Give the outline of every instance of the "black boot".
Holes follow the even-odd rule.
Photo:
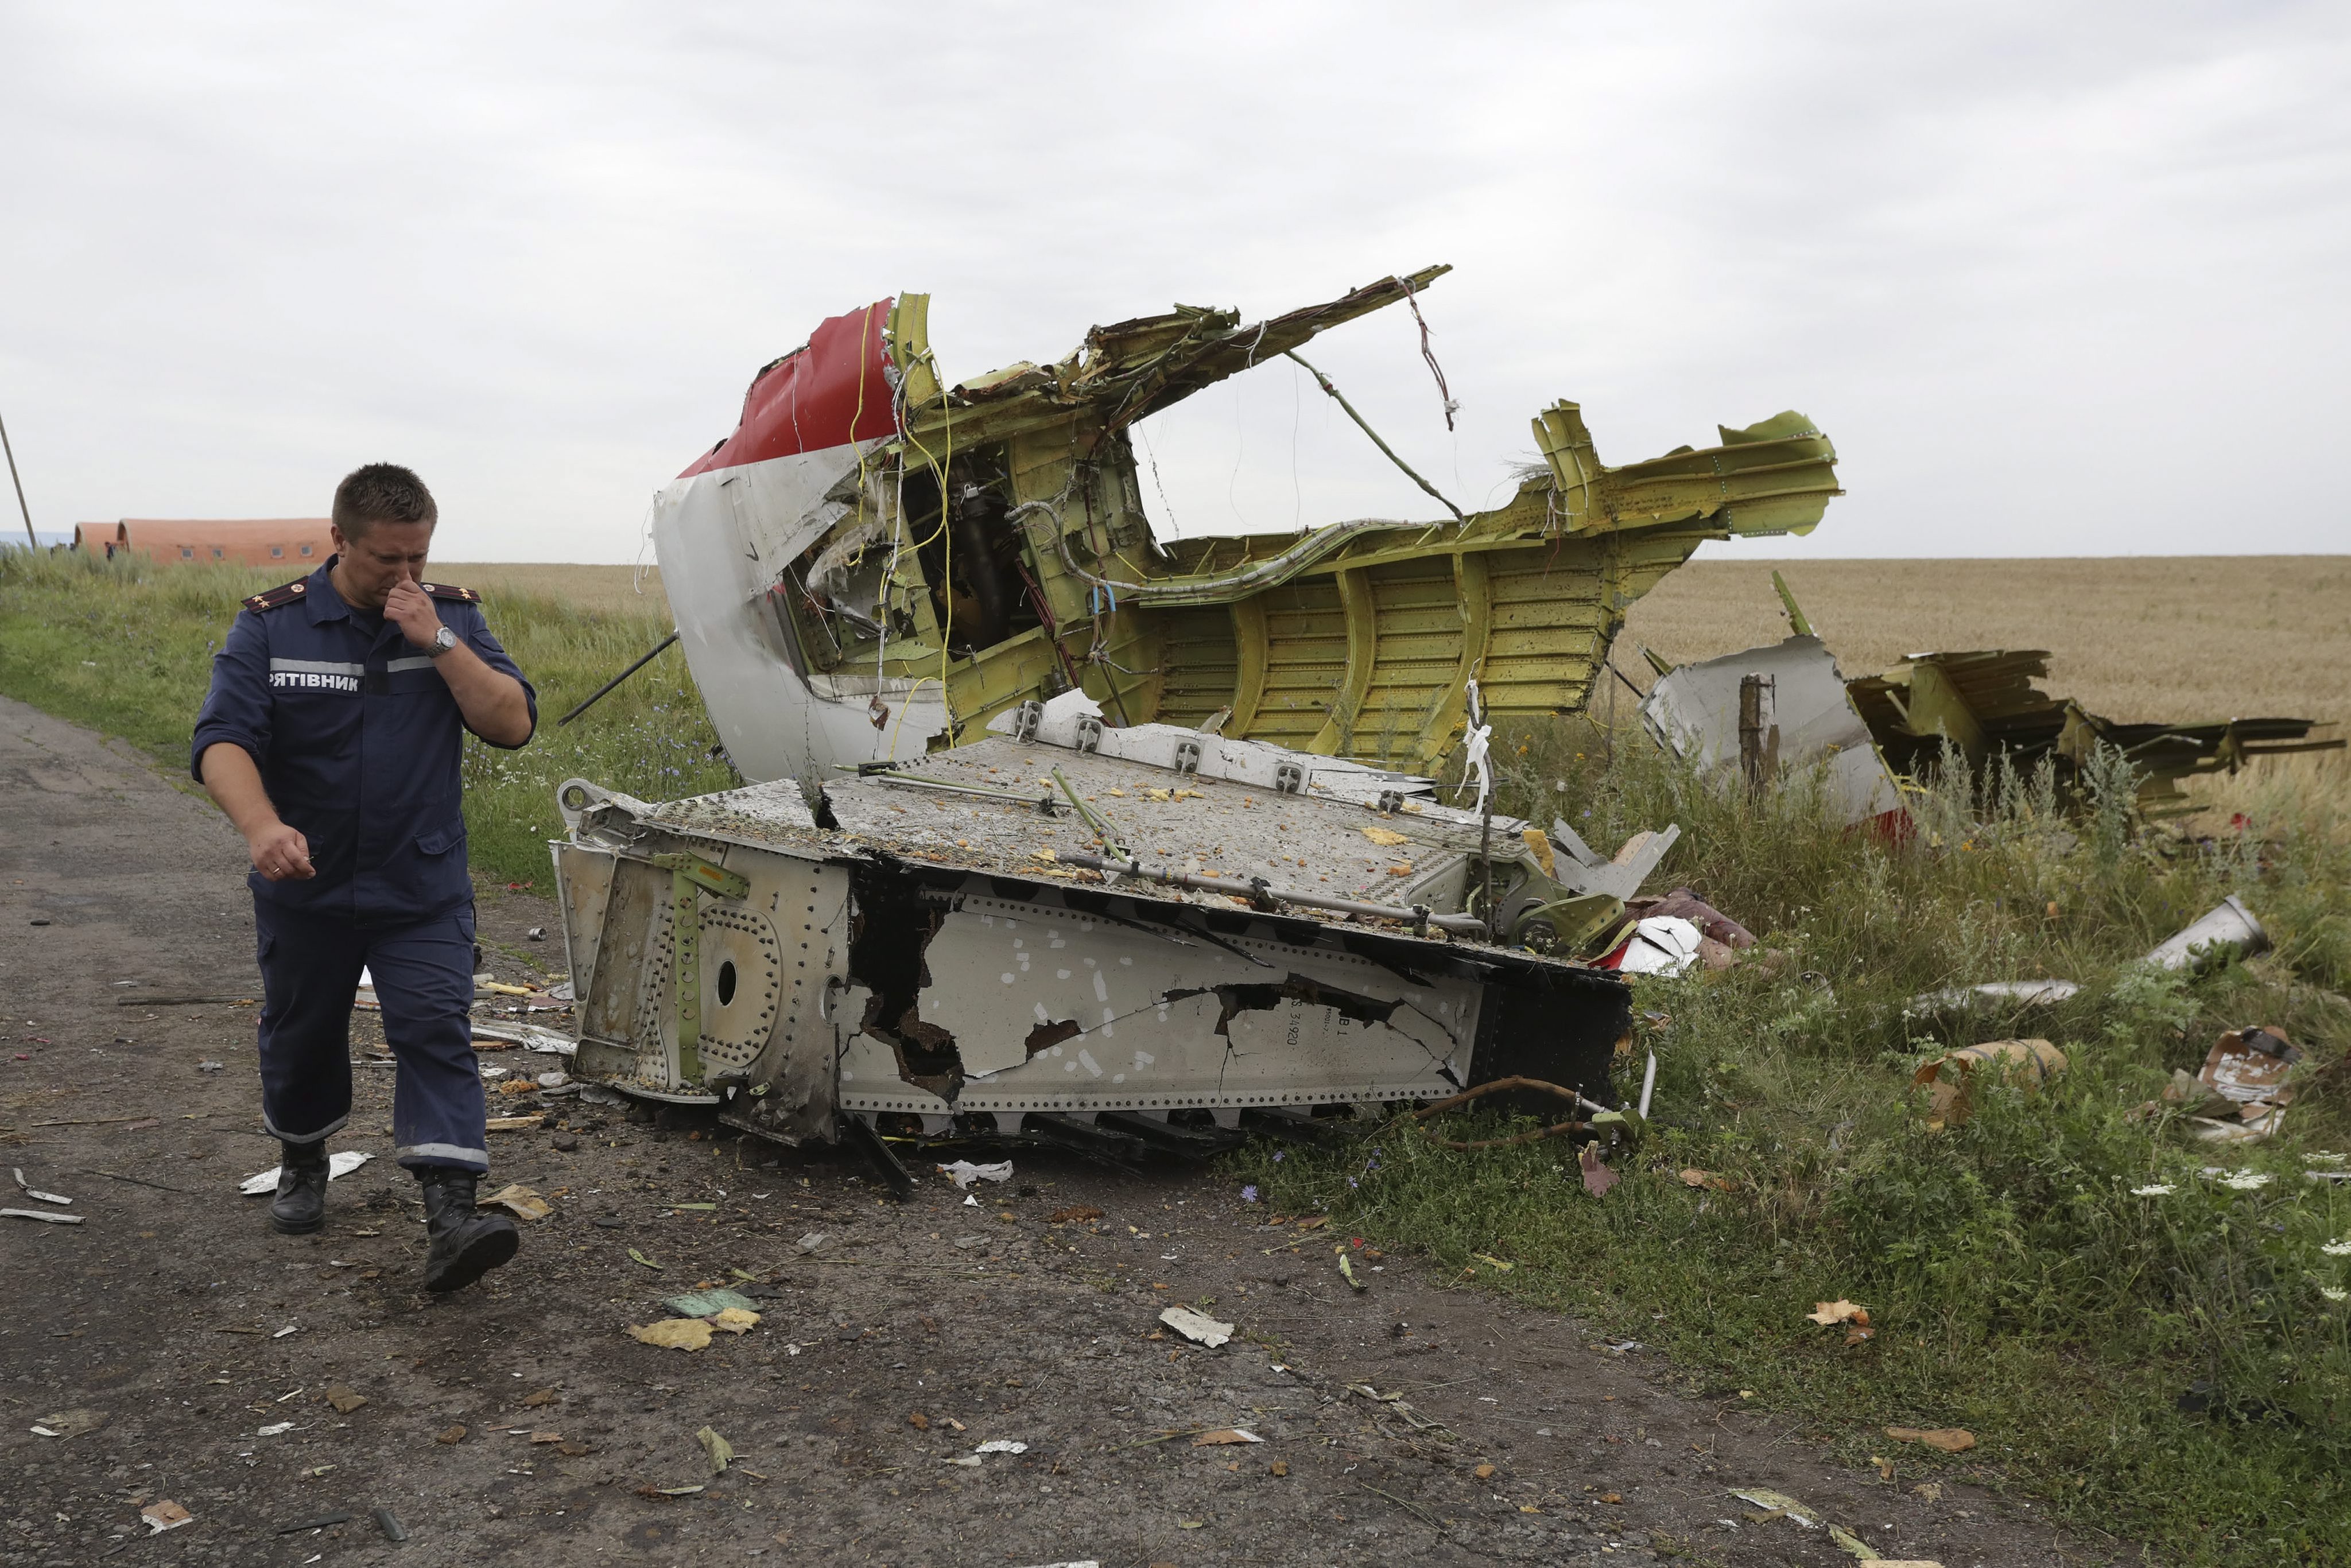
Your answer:
[[[505,1216],[479,1214],[475,1207],[477,1176],[472,1173],[446,1167],[423,1167],[416,1170],[425,1210],[429,1244],[423,1282],[429,1292],[443,1293],[461,1290],[514,1256],[519,1243],[515,1223]]]
[[[324,1139],[305,1145],[282,1143],[282,1162],[275,1197],[269,1209],[271,1229],[281,1235],[308,1235],[323,1229],[325,1192],[329,1176],[329,1162]]]

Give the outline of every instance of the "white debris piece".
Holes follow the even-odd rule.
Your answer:
[[[969,1189],[977,1179],[1000,1183],[1009,1180],[1013,1171],[1013,1164],[1009,1161],[983,1165],[960,1160],[935,1167],[958,1189]]]
[[[257,1436],[269,1437],[280,1435],[292,1429],[294,1425],[291,1421],[285,1421],[263,1427],[257,1429]]]
[[[367,1152],[348,1150],[332,1153],[329,1157],[329,1180],[339,1178],[357,1169],[374,1156]],[[281,1166],[244,1178],[239,1190],[247,1197],[275,1192],[282,1169]]]
[[[1681,975],[1696,961],[1702,935],[1693,922],[1676,916],[1654,916],[1639,921],[1628,941],[1618,967],[1621,973],[1657,975],[1670,977]]]
[[[21,1168],[12,1168],[16,1185],[28,1197],[37,1200],[61,1206],[69,1206],[73,1200],[69,1197],[36,1189],[29,1186]]]
[[[54,1224],[78,1225],[84,1222],[83,1217],[43,1211],[12,1208],[0,1208],[0,1218],[16,1218]]]
[[[1165,1309],[1159,1315],[1159,1321],[1189,1340],[1212,1349],[1229,1342],[1236,1325],[1216,1320],[1188,1307],[1176,1305]]]
[[[993,1439],[979,1444],[974,1450],[976,1454],[1004,1453],[1017,1455],[1027,1451],[1028,1446],[1025,1442],[1004,1439]]]

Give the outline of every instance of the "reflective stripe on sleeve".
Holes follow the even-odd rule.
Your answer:
[[[437,661],[429,656],[414,656],[391,660],[385,666],[387,673],[398,673],[412,670],[434,667]]]
[[[287,673],[336,675],[356,677],[364,674],[364,666],[359,664],[273,658],[268,664],[272,674]]]

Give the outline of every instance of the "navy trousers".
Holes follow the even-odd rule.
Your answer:
[[[486,1173],[485,1094],[471,1041],[475,916],[471,907],[405,927],[360,926],[307,912],[286,911],[256,898],[257,957],[265,987],[258,1040],[265,1124],[275,1136],[295,1145],[317,1143],[346,1125],[351,1108],[350,1021],[361,968],[371,971],[386,1039],[397,1063],[393,1120],[398,1162],[410,1168],[436,1166]]]

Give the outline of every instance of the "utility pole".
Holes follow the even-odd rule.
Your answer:
[[[37,538],[34,530],[13,455],[13,447],[8,443],[5,427],[5,420],[0,420],[0,451],[5,451],[26,531],[29,548],[37,553],[38,547]]]

